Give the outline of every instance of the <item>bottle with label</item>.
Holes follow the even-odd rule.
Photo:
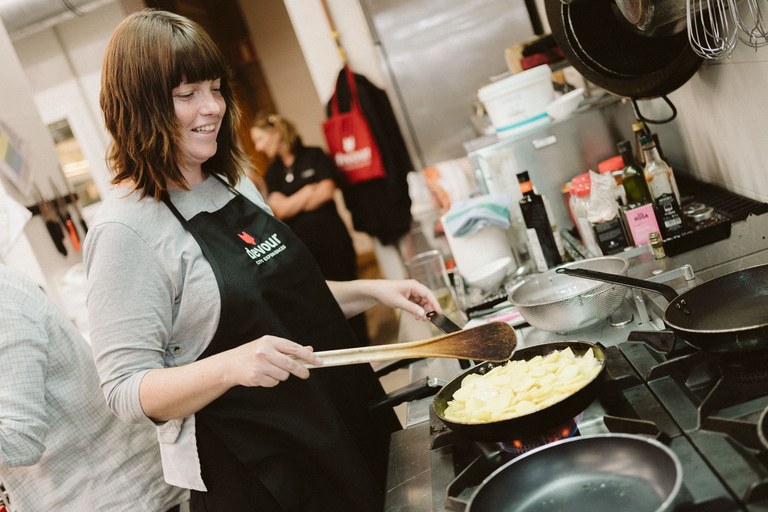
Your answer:
[[[555,240],[559,255],[563,263],[567,260],[568,254],[565,250],[561,235],[558,229],[555,221],[555,217],[548,200],[545,196],[541,196],[547,213],[548,218],[551,224],[552,233]],[[534,186],[534,193],[537,192]]]
[[[671,166],[669,159],[665,157],[664,153],[660,144],[658,134],[654,133],[651,133],[651,135],[661,158],[666,164]]]
[[[527,170],[517,175],[523,197],[519,202],[520,207],[525,224],[532,257],[539,271],[543,272],[550,268],[562,263],[561,259],[544,203],[542,196],[535,193]]]
[[[679,195],[671,168],[661,158],[651,136],[645,135],[641,137],[641,142],[647,163],[644,169],[644,173],[654,200],[658,220],[659,219],[662,237],[667,238],[685,230],[685,224],[681,209]]]
[[[631,242],[636,246],[650,243],[649,234],[659,231],[658,223],[653,206],[653,198],[644,174],[644,169],[636,163],[630,142],[625,140],[620,142],[617,146],[625,165],[622,175],[622,183],[627,195],[628,205],[623,208],[625,221],[631,238]]]
[[[643,122],[632,123],[632,128],[635,135],[635,152],[634,156],[637,164],[643,167],[646,165],[645,155],[642,146],[641,137],[649,133],[645,126]]]
[[[649,189],[645,176],[643,167],[637,164],[633,154],[631,144],[627,139],[618,143],[617,147],[622,158],[624,165],[622,173],[622,185],[625,191],[627,200],[627,205],[631,208],[644,204],[649,204],[653,202],[653,198]]]
[[[664,259],[666,256],[665,251],[663,246],[663,242],[660,236],[659,232],[652,232],[649,236],[653,254],[655,259]]]

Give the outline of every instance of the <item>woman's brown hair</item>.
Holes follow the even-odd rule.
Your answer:
[[[203,171],[223,176],[232,187],[239,180],[241,165],[247,160],[238,143],[237,131],[240,115],[230,84],[230,71],[217,47],[203,29],[191,20],[169,12],[147,9],[130,15],[117,27],[108,44],[103,62],[100,104],[107,128],[113,139],[108,151],[107,160],[115,175],[111,183],[133,180],[142,197],[151,196],[159,201],[166,193],[166,180],[187,191],[188,185],[179,168],[182,159],[178,143],[180,134],[171,91],[183,81],[190,83],[221,78],[221,93],[226,103],[226,110],[217,139],[218,147],[216,154],[203,164]]]

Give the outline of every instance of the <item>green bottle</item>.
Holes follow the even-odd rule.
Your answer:
[[[638,165],[633,154],[632,145],[627,139],[618,143],[617,147],[624,163],[624,168],[622,172],[622,183],[626,194],[628,207],[633,208],[645,204],[649,204],[654,201],[647,183],[643,168]]]

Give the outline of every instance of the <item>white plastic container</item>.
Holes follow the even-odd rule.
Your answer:
[[[501,279],[506,275],[507,266],[510,270],[515,261],[510,247],[506,231],[499,226],[491,225],[486,225],[478,232],[460,237],[454,237],[446,229],[445,234],[459,273],[470,281],[470,276],[473,281],[476,275],[479,282],[485,275],[486,270],[490,270],[490,267],[484,267],[500,260],[506,260],[505,264],[501,265],[505,270]],[[440,220],[445,225],[445,214]]]
[[[551,70],[548,65],[541,65],[510,76],[478,89],[478,98],[483,104],[499,137],[503,138],[508,137],[536,128],[550,124],[552,119],[547,115],[546,110],[549,105],[554,99],[554,89],[551,79]]]

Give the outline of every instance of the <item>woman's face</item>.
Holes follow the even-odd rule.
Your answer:
[[[261,152],[271,159],[276,157],[280,148],[281,139],[279,131],[276,129],[265,130],[254,126],[250,131],[252,141],[256,150]]]
[[[226,103],[220,91],[221,79],[191,83],[183,82],[172,90],[175,113],[178,120],[181,134],[178,142],[183,158],[182,166],[188,171],[199,171],[203,162],[214,156],[217,150],[217,138],[226,109]]]

